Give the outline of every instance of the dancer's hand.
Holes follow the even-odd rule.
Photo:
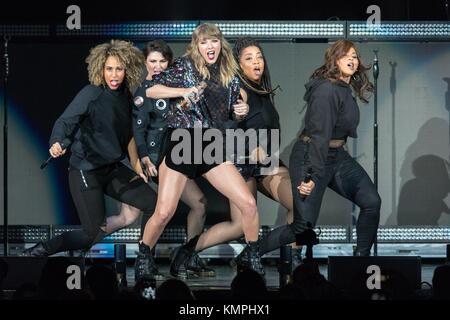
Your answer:
[[[310,195],[315,186],[314,180],[313,182],[312,180],[307,183],[302,182],[297,188],[300,194],[303,195],[307,196]]]
[[[141,164],[140,161],[136,161],[134,166],[134,170],[138,176],[144,180],[146,184],[147,182],[148,184],[148,178],[146,173],[144,172]],[[132,181],[135,180],[133,177]],[[138,178],[137,176],[136,179]]]
[[[192,87],[190,88],[185,88],[183,96],[185,104],[190,107],[192,105],[199,101],[200,97],[199,93],[199,89],[196,87]]]
[[[66,149],[62,149],[62,147],[59,142],[55,142],[51,147],[49,150],[50,155],[54,158],[60,157],[66,153]]]
[[[237,119],[243,119],[248,114],[249,110],[249,105],[241,99],[238,99],[236,104],[233,105],[233,111],[236,116]]]
[[[158,174],[158,172],[156,166],[153,164],[148,156],[141,158],[141,161],[143,169],[148,176],[157,176]]]

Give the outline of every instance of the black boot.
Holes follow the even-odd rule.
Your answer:
[[[363,248],[359,246],[356,246],[355,250],[354,248],[353,256],[370,256],[370,248]]]
[[[312,227],[310,223],[308,223],[308,228],[303,231],[302,233],[296,234],[296,244],[300,246],[306,246],[306,253],[305,255],[306,259],[312,259],[313,257],[312,247],[315,245],[319,244],[319,240],[318,236]]]
[[[190,271],[196,274],[201,277],[215,277],[216,273],[214,269],[208,267],[205,261],[199,256],[198,252],[194,251],[189,261],[187,266],[188,272]]]
[[[196,274],[190,270],[189,265],[191,259],[195,252],[195,247],[198,241],[199,237],[200,236],[196,236],[190,240],[185,244],[179,247],[173,251],[171,260],[170,271],[171,275],[175,277],[187,278],[191,276],[195,276]]]
[[[303,247],[298,247],[296,248],[292,248],[292,272],[300,265],[303,263],[302,248]]]
[[[240,253],[232,262],[232,266],[237,268],[238,271],[240,271],[248,265],[248,259],[249,251],[250,249],[248,245],[244,247],[244,248]]]
[[[163,276],[158,270],[155,261],[151,252],[150,247],[149,247],[143,243],[139,243],[139,251],[135,253],[137,253],[135,264],[135,281],[144,280],[156,280],[154,279],[162,280]]]
[[[244,249],[236,258],[235,263],[236,261],[237,271],[241,271],[245,269],[250,269],[255,271],[264,277],[265,273],[264,268],[262,265],[259,250],[259,245],[258,241],[249,241]]]
[[[296,234],[296,244],[299,245],[305,246],[310,245],[312,246],[320,243],[317,235],[313,228],[307,228],[307,229],[302,232],[303,233]]]
[[[43,242],[40,242],[35,245],[34,246],[27,249],[26,249],[19,254],[19,256],[30,257],[46,257],[50,255]]]

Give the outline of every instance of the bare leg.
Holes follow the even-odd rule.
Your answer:
[[[148,221],[145,227],[143,238],[143,243],[149,247],[153,248],[163,231],[165,227],[172,217],[177,207],[178,202],[185,187],[188,178],[184,175],[167,167],[164,160],[159,167],[159,176],[158,197],[155,212]]]
[[[113,216],[107,217],[106,227],[102,229],[107,233],[105,234],[110,234],[120,229],[128,226],[134,222],[138,217],[140,213],[140,210],[125,203],[121,203],[121,210],[119,214]]]
[[[248,188],[244,180],[232,163],[226,162],[208,171],[204,176],[216,189],[228,198],[231,202],[235,204],[242,213],[242,228],[247,242],[253,242],[258,240],[259,230],[259,217],[257,211],[256,200]],[[227,176],[227,179],[222,178]]]
[[[289,224],[293,222],[293,202],[291,182],[288,170],[284,167],[280,167],[278,173],[274,175],[266,176],[258,186],[260,188],[264,188],[264,192],[269,193],[273,199],[283,205],[287,210],[287,221]],[[291,247],[297,248],[296,244],[292,242]]]
[[[206,216],[205,214],[206,206],[206,199],[203,193],[196,183],[190,179],[186,181],[186,185],[181,195],[181,200],[190,207],[190,210],[187,217],[187,239],[188,241],[193,238],[193,237],[202,233]]]
[[[243,234],[242,223],[242,214],[238,207],[234,203],[230,201],[230,209],[231,221],[225,221],[214,225],[201,235],[197,243],[196,247],[196,251],[200,251],[218,244],[224,243],[239,238]],[[256,182],[254,178],[250,178],[247,183],[248,188],[252,193],[256,198]]]

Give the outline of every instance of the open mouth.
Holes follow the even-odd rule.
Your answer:
[[[120,84],[118,80],[111,80],[110,82],[110,86],[113,88],[115,88],[119,87]]]
[[[355,66],[353,62],[350,62],[346,65],[348,66],[350,70],[354,71],[355,70]]]
[[[262,75],[262,71],[260,67],[254,67],[254,69],[253,69],[256,76],[260,76]]]
[[[209,50],[211,51],[207,51],[207,55],[208,59],[212,61],[213,59],[214,61],[215,55],[215,51],[213,50]]]

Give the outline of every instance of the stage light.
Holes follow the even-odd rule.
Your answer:
[[[50,237],[50,230],[49,226],[45,225],[34,225],[30,226],[12,225],[8,225],[8,241],[11,243],[35,243],[41,241],[47,241]],[[3,230],[3,226],[0,226],[0,239],[3,239],[4,235]]]
[[[193,31],[197,25],[197,22],[178,22],[145,23],[105,24],[107,25],[82,25],[80,30],[68,30],[65,25],[58,25],[56,29],[56,36],[90,36],[111,37],[122,38],[141,39],[164,38],[177,39],[190,38]]]
[[[445,243],[450,241],[450,227],[430,226],[380,226],[378,230],[378,241],[385,243]],[[10,242],[15,243],[35,243],[39,241],[44,241],[57,236],[65,232],[76,230],[81,230],[81,226],[75,225],[61,225],[50,227],[45,225],[41,226],[16,225],[9,227],[10,235]],[[318,226],[314,229],[317,234],[318,232],[321,243],[348,243],[356,241],[356,228],[344,226]],[[115,232],[102,240],[101,243],[136,243],[141,237],[140,232],[140,228],[126,228]],[[158,242],[161,243],[186,243],[186,228],[183,226],[171,226],[165,229]],[[259,237],[264,237],[274,228],[270,226],[261,226],[259,233]],[[0,225],[0,237],[3,237],[3,229]]]
[[[450,22],[391,22],[381,23],[377,25],[373,25],[369,24],[365,21],[361,22],[349,21],[347,24],[347,35],[349,39],[359,39],[382,40],[402,40],[419,39],[423,40],[427,39],[444,40],[450,40]]]
[[[325,243],[335,243],[348,242],[349,240],[349,235],[348,228],[346,227],[332,226],[323,226],[315,228],[315,233],[319,234],[319,238],[320,242]]]
[[[399,227],[387,226],[383,226],[378,229],[378,234],[377,236],[378,242],[389,243],[428,243],[435,242],[439,243],[446,242],[450,241],[450,227],[426,226],[411,226]],[[356,241],[356,228],[353,228],[352,233],[352,241]]]
[[[257,38],[274,39],[316,38],[341,38],[345,36],[345,22],[339,21],[311,21],[293,22],[270,21],[260,22],[238,21],[229,22],[219,21],[204,21],[214,23],[221,29],[225,37],[230,38],[249,36]]]
[[[30,37],[50,36],[50,29],[49,25],[0,25],[0,34],[8,35],[12,37],[20,36]]]

